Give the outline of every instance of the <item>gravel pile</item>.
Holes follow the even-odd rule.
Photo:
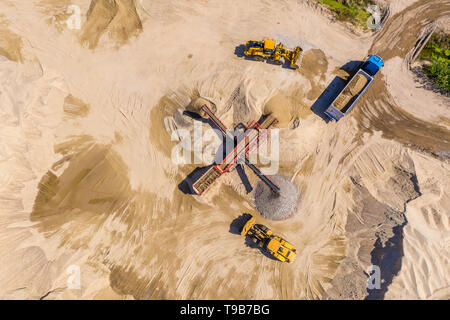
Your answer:
[[[284,220],[290,218],[296,213],[300,203],[300,194],[298,186],[287,178],[283,176],[274,176],[270,179],[281,188],[279,195],[274,194],[262,181],[257,184],[255,191],[255,204],[257,209],[265,218],[273,220]]]

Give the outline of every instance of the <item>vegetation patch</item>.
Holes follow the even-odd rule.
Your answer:
[[[371,15],[366,10],[369,5],[374,4],[373,0],[318,0],[319,4],[320,3],[332,11],[336,16],[338,20],[342,21],[346,21],[351,23],[363,29],[368,29],[367,25],[367,21]]]
[[[432,79],[435,84],[446,92],[450,92],[450,36],[442,31],[437,31],[432,36],[420,54],[419,59],[427,62],[424,66],[424,71],[427,76]]]

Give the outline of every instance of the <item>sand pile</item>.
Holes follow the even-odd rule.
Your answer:
[[[264,107],[264,114],[272,114],[277,120],[278,118],[278,123],[273,127],[287,128],[294,119],[292,112],[292,106],[290,101],[285,95],[281,94],[277,94],[268,100]]]
[[[325,82],[325,75],[327,71],[328,67],[328,61],[326,57],[325,52],[319,49],[312,49],[306,51],[303,56],[301,68],[297,70],[310,81],[311,89],[307,92],[305,92],[306,98],[310,100],[314,100],[318,98],[322,93],[324,89]]]
[[[0,55],[5,57],[10,60],[16,62],[22,62],[23,58],[21,53],[22,45],[22,41],[21,37],[17,35],[6,29],[0,29]]]
[[[92,49],[96,47],[100,39],[105,32],[109,32],[111,38],[117,43],[121,44],[125,43],[133,36],[137,36],[142,30],[142,24],[136,9],[135,0],[124,0],[120,1],[110,0],[92,0],[90,7],[87,14],[87,21],[83,27],[83,32],[81,38],[81,43],[87,43],[90,49]]]
[[[365,76],[361,74],[357,74],[353,79],[351,82],[338,98],[335,103],[335,107],[344,112],[345,112],[344,108],[345,108],[352,98],[359,94],[363,88],[364,88],[368,81],[368,80]]]
[[[65,99],[63,107],[64,112],[70,115],[83,117],[87,116],[89,112],[90,106],[85,103],[81,100],[77,98],[70,94],[65,98]]]
[[[258,210],[265,218],[273,220],[284,220],[292,217],[295,212],[298,212],[298,207],[300,203],[300,193],[297,185],[285,177],[281,176],[275,176],[270,179],[279,186],[281,190],[278,195],[274,194],[263,182],[259,182],[255,191],[255,205]]]
[[[357,95],[364,87],[368,81],[368,80],[364,75],[360,74],[359,74],[357,75],[356,75],[352,82],[349,85],[347,89],[349,93],[353,95]]]
[[[194,96],[191,102],[186,108],[187,111],[199,114],[201,113],[201,108],[205,105],[206,105],[214,112],[218,111],[216,105],[212,102],[204,98],[203,98],[198,95],[194,95]]]

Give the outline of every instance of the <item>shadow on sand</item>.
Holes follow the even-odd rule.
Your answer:
[[[190,111],[184,110],[183,113],[183,115],[187,116],[195,120],[200,121],[203,123],[209,123],[209,119],[203,118],[197,113]]]
[[[233,234],[240,235],[241,233],[241,231],[244,226],[252,217],[252,215],[247,213],[245,213],[234,219],[230,225],[230,227],[229,232]]]
[[[243,166],[241,165],[237,165],[236,170],[246,190],[246,193],[249,194],[253,189],[247,175],[246,174]]]
[[[257,62],[262,62],[250,56],[245,56],[244,52],[245,50],[245,46],[246,45],[242,44],[235,47],[235,55],[239,58],[243,58],[247,60]]]
[[[178,189],[184,193],[185,194],[197,195],[193,189],[193,184],[213,165],[208,165],[210,166],[203,167],[199,167],[195,169],[178,185]]]
[[[235,47],[235,55],[240,58],[244,57],[245,46],[246,45],[242,44]]]

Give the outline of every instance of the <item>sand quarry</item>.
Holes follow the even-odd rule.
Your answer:
[[[433,21],[448,25],[450,0],[391,0],[391,17],[380,32],[357,34],[332,18],[312,1],[119,0],[2,0],[0,8],[0,297],[10,299],[235,299],[450,299],[450,159],[450,99],[421,87],[406,66],[405,57],[411,51],[421,30]],[[222,177],[202,198],[181,192],[179,185],[199,164],[175,164],[170,155],[177,142],[170,138],[176,128],[192,129],[194,120],[182,112],[198,105],[203,98],[216,106],[218,114],[228,127],[247,122],[269,111],[277,113],[280,142],[279,173],[298,187],[301,203],[290,220],[268,221],[256,209],[253,192],[247,193],[236,171]],[[347,78],[355,62],[363,60],[368,53],[381,55],[386,64],[351,114],[337,123],[326,121],[320,114],[332,94],[336,77]],[[279,263],[245,245],[244,238],[229,231],[231,222],[246,211],[297,246],[298,256],[293,264]],[[266,63],[246,60],[236,54],[239,44],[270,37],[290,47],[300,45],[305,51],[301,68],[295,71]],[[383,282],[380,290],[366,290],[367,268],[372,264],[380,265]],[[67,6],[76,4],[81,10],[81,30],[67,28]],[[81,267],[81,289],[70,289],[67,284],[69,266]],[[246,172],[255,190],[259,183],[252,172]]]

